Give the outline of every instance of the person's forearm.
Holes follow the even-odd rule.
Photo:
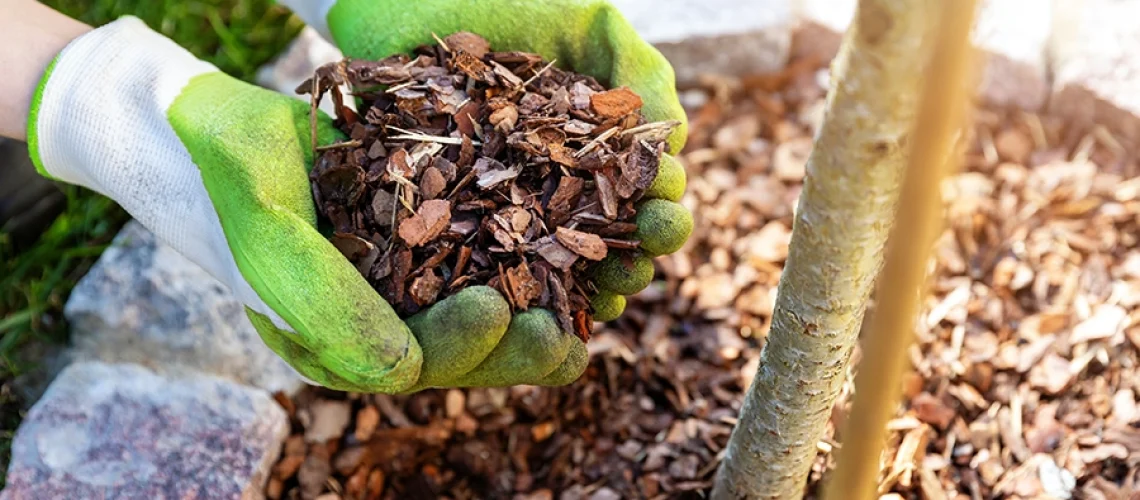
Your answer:
[[[90,30],[89,26],[61,14],[33,0],[0,0],[0,67],[5,75],[0,79],[0,136],[25,140],[29,107],[36,88],[46,68],[58,53],[73,39]]]

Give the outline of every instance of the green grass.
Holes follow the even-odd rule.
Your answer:
[[[90,191],[72,186],[61,186],[67,196],[67,207],[35,244],[17,254],[7,236],[0,231],[0,401],[0,488],[4,486],[11,436],[19,422],[18,403],[6,388],[11,378],[37,361],[14,359],[19,347],[34,339],[55,342],[66,341],[67,330],[62,314],[62,308],[72,288],[98,257],[128,217],[121,209],[109,200]],[[102,25],[124,15],[133,15],[223,71],[251,82],[258,68],[280,52],[300,31],[302,23],[287,11],[268,0],[43,0],[45,4],[94,26]]]
[[[285,9],[264,0],[48,0],[43,3],[91,25],[102,25],[124,15],[138,16],[151,27],[184,46],[197,56],[212,63],[225,72],[246,80],[252,80],[258,67],[276,55],[300,30],[302,23]]]

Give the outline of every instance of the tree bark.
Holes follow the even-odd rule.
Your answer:
[[[715,479],[713,499],[799,499],[838,394],[842,388],[876,274],[880,268],[898,197],[910,130],[914,120],[932,16],[928,13],[939,4],[934,0],[861,0],[832,69],[825,119],[810,156],[794,223],[790,251],[780,283],[773,321],[756,376],[745,397],[738,421]]]

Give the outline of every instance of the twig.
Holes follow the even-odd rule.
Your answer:
[[[389,139],[396,140],[412,140],[424,142],[434,142],[443,144],[458,145],[462,145],[462,140],[457,138],[444,137],[440,136],[434,136],[423,134],[399,134],[401,135],[389,136]]]
[[[522,84],[524,88],[529,85],[534,81],[541,75],[549,69],[556,63],[557,59],[554,59],[538,71],[531,77]]]
[[[311,150],[316,151],[317,143],[317,112],[319,99],[318,92],[319,90],[318,79],[315,75],[311,80],[310,103],[310,130]]]
[[[335,143],[323,146],[319,146],[314,148],[315,151],[325,151],[334,149],[347,148],[358,147],[362,145],[362,141],[357,139],[353,139],[348,141],[337,143]]]
[[[436,33],[432,32],[431,35],[438,43],[443,50],[449,53],[452,52],[451,48],[446,44],[444,40],[439,37]]]
[[[476,174],[472,168],[456,185],[448,195],[446,198],[447,200],[451,200],[461,189],[465,187],[475,178]]]
[[[678,120],[668,120],[666,121],[652,122],[627,129],[621,132],[622,137],[649,131],[668,130],[674,129],[682,123]]]
[[[609,238],[602,238],[602,240],[609,248],[627,250],[635,250],[640,247],[641,241],[639,240],[624,240]]]
[[[393,94],[401,90],[413,87],[420,84],[416,81],[412,80],[391,87],[386,90],[385,89],[385,93],[389,93]]]
[[[573,155],[574,158],[580,158],[591,152],[604,142],[620,132],[616,126],[607,130],[592,140],[580,150]]]

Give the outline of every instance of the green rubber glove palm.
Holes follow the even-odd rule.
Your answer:
[[[679,120],[681,124],[669,137],[669,151],[676,153],[683,147],[687,132],[686,116],[676,96],[673,69],[660,53],[640,37],[610,2],[595,0],[419,0],[414,2],[378,0],[338,0],[324,13],[308,4],[298,10],[307,21],[332,39],[348,57],[377,60],[396,53],[408,53],[418,46],[433,43],[433,34],[442,37],[458,31],[471,31],[486,38],[494,51],[533,51],[570,69],[592,76],[608,87],[628,86],[644,99],[643,112],[649,121]],[[416,386],[471,386],[529,384],[560,385],[576,379],[585,367],[585,348],[574,339],[563,362],[558,362],[569,335],[561,331],[550,312],[533,309],[511,318],[508,330],[486,362],[470,372],[455,377],[464,370],[433,370],[425,358],[425,380]],[[668,153],[662,159],[659,175],[639,208],[635,238],[641,240],[645,255],[636,258],[631,268],[612,257],[597,265],[595,279],[602,292],[592,298],[596,320],[607,321],[618,317],[624,310],[626,297],[647,287],[654,273],[650,257],[674,252],[684,244],[692,230],[692,217],[678,202],[686,187],[683,167]],[[425,347],[441,337],[439,330],[452,330],[444,318],[452,316],[436,309],[472,312],[488,309],[507,310],[506,300],[492,292],[469,297],[457,296],[408,321],[413,333]],[[470,329],[460,338],[463,345],[490,345],[481,339],[495,337],[494,321],[486,321],[487,330]]]

